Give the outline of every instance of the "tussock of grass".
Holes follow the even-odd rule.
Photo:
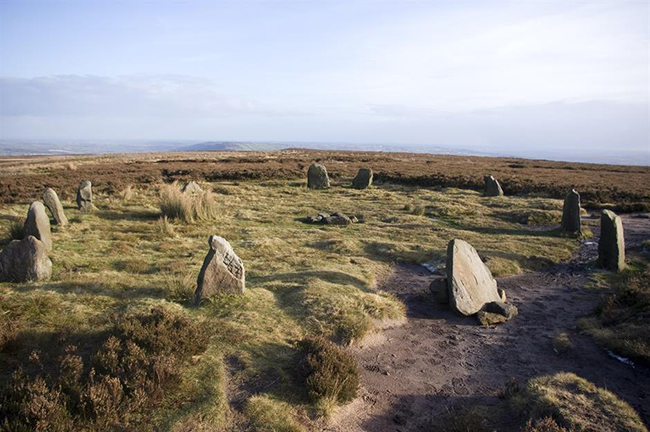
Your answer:
[[[184,303],[193,299],[196,286],[196,278],[192,273],[176,274],[170,273],[165,275],[165,283],[168,293],[168,299],[175,302]]]
[[[192,223],[196,221],[207,221],[216,219],[218,215],[218,210],[215,195],[210,191],[204,191],[197,194],[187,194],[183,193],[176,182],[171,185],[166,185],[161,188],[160,193],[159,206],[163,216],[172,219],[178,219],[188,223]]]
[[[552,344],[554,351],[558,354],[563,354],[567,353],[572,350],[573,346],[569,338],[567,333],[558,333],[553,337]]]
[[[301,373],[305,380],[305,384],[310,398],[318,410],[320,415],[327,417],[331,414],[336,405],[352,401],[357,396],[360,383],[358,365],[355,358],[336,345],[322,338],[308,338],[301,341],[299,345],[301,351],[300,368]]]
[[[595,430],[606,432],[628,431],[633,432],[648,432],[640,418],[633,408],[610,392],[596,386],[592,383],[571,373],[558,373],[551,376],[545,376],[532,379],[511,400],[514,407],[521,412],[529,413],[528,417],[533,420],[551,417],[561,426],[576,431],[586,431]]]
[[[250,398],[247,402],[244,412],[254,428],[255,432],[304,432],[306,429],[299,424],[295,419],[296,416],[295,409],[287,403],[275,400],[265,395],[258,395]]]
[[[647,317],[650,312],[650,267],[643,270],[637,270],[631,268],[621,273],[608,275],[609,284],[614,292],[602,300],[596,309],[594,317],[580,320],[579,325],[581,329],[593,337],[600,343],[618,354],[639,363],[650,365],[650,322]]]

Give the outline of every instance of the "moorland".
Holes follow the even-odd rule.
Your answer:
[[[648,247],[650,236],[650,167],[596,165],[503,158],[401,154],[309,151],[299,149],[274,152],[214,152],[0,158],[0,232],[2,247],[20,236],[27,209],[49,186],[57,191],[70,223],[65,227],[52,225],[52,279],[33,283],[0,283],[0,381],[4,431],[57,430],[405,431],[511,431],[648,430],[650,374]],[[434,302],[428,288],[434,269],[444,267],[447,242],[457,237],[471,243],[521,313],[514,320],[499,326],[480,326],[472,317],[459,317]],[[218,295],[196,306],[192,301],[197,279],[212,234],[227,238],[247,269],[244,295]],[[595,266],[599,228],[598,210],[608,208],[622,214],[626,231],[628,269],[614,275]],[[584,233],[575,237],[558,232],[564,195],[569,187],[581,192]],[[307,189],[306,170],[313,161],[326,166],[332,181],[329,190]],[[359,222],[345,226],[307,224],[308,215],[336,211],[355,216]],[[80,182],[92,180],[95,210],[84,214],[73,202]],[[355,190],[349,184],[359,168],[373,168],[375,181],[369,189]],[[505,197],[483,197],[483,176],[490,173],[501,182]],[[167,214],[165,203],[187,199],[201,203],[189,213]],[[197,197],[184,198],[179,187],[193,179],[203,188]]]

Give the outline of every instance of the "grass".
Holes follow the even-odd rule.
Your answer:
[[[252,397],[247,401],[244,413],[249,420],[256,432],[305,432],[306,430],[296,419],[296,414],[295,409],[285,402],[275,400],[265,395],[258,395]]]
[[[596,430],[604,432],[628,431],[633,432],[648,432],[635,410],[606,389],[599,388],[592,383],[571,373],[562,372],[551,376],[543,376],[532,379],[512,398],[511,402],[515,409],[523,413],[533,421],[550,417],[554,419],[558,425],[573,431],[591,431]]]
[[[304,181],[284,180],[207,183],[206,188],[211,206],[199,206],[194,218],[161,218],[160,199],[156,185],[142,185],[126,200],[96,191],[96,212],[81,214],[73,203],[74,195],[62,202],[71,223],[66,229],[53,232],[53,276],[51,281],[31,284],[0,284],[0,328],[4,344],[14,350],[0,352],[0,384],[8,383],[22,361],[35,348],[47,353],[51,335],[62,334],[79,341],[79,351],[88,350],[97,334],[114,326],[114,317],[148,312],[157,306],[200,324],[200,332],[210,332],[211,337],[205,353],[189,359],[178,375],[178,391],[157,401],[150,416],[152,426],[161,430],[173,430],[189,424],[193,430],[219,429],[232,421],[225,397],[226,379],[243,385],[264,376],[273,377],[273,384],[259,394],[274,402],[258,403],[257,411],[298,411],[311,404],[294,380],[293,361],[299,350],[294,342],[308,336],[320,336],[347,344],[356,342],[375,329],[378,321],[403,317],[405,307],[396,299],[376,289],[378,279],[390,274],[395,261],[419,263],[442,259],[448,240],[461,237],[476,246],[496,275],[515,274],[568,258],[577,245],[576,239],[562,237],[503,218],[503,211],[523,211],[531,207],[543,212],[560,212],[563,201],[540,198],[504,197],[498,200],[482,197],[480,192],[455,189],[434,190],[408,186],[385,184],[361,191],[348,188],[349,179],[335,179],[329,191],[308,191]],[[229,241],[246,266],[247,286],[244,296],[224,296],[198,309],[187,305],[207,250],[207,240],[210,234],[221,235]],[[298,219],[321,211],[361,215],[361,222],[345,227],[307,225]],[[0,235],[10,232],[12,216],[26,214],[28,202],[0,207]],[[225,356],[237,358],[242,367],[230,374],[223,371]],[[422,210],[420,215],[405,211],[405,201]],[[170,202],[179,195],[170,189]]]
[[[196,221],[206,221],[215,220],[218,214],[218,209],[215,196],[211,191],[203,191],[195,195],[186,194],[182,192],[177,182],[172,184],[163,186],[160,191],[160,198],[159,205],[163,218],[163,225],[165,219],[178,219],[187,223],[192,223]]]
[[[648,318],[650,311],[650,266],[645,268],[632,265],[627,269],[617,274],[608,273],[603,280],[605,286],[611,290],[610,294],[606,295],[595,310],[594,316],[579,320],[579,327],[585,332],[595,338],[596,341],[621,356],[629,358],[638,363],[650,366],[650,322]]]

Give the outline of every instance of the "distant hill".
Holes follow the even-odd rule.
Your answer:
[[[286,144],[274,143],[242,142],[220,141],[210,141],[196,144],[176,149],[179,151],[268,151],[284,149],[290,147]]]

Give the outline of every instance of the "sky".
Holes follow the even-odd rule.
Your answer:
[[[444,146],[491,152],[551,154],[573,153],[636,153],[650,165],[650,3],[614,1],[568,2],[540,1],[425,1],[304,1],[282,2],[135,1],[129,2],[0,0],[0,139],[155,139],[372,143]]]

